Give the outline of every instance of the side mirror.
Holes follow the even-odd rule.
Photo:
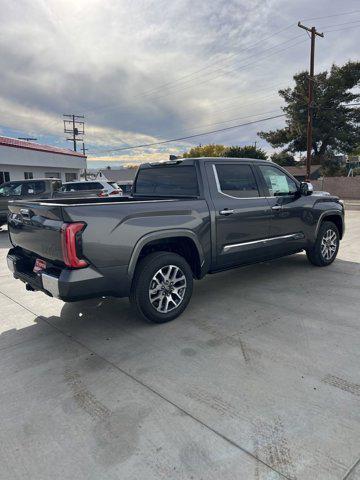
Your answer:
[[[302,182],[301,181],[299,190],[301,195],[306,196],[311,195],[313,192],[313,185],[309,182]]]

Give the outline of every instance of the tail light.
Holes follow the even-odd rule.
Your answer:
[[[107,191],[108,190],[103,190],[96,195],[99,197],[107,197],[109,195]]]
[[[75,268],[82,268],[87,266],[88,264],[86,261],[78,256],[81,249],[81,233],[86,228],[86,224],[82,222],[63,224],[61,231],[61,236],[62,250],[64,262],[68,267]]]
[[[119,194],[122,192],[119,190],[112,190],[109,195],[114,195]]]

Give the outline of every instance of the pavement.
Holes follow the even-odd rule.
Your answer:
[[[193,298],[187,311],[175,321],[164,325],[149,325],[135,317],[126,299],[102,299],[66,304],[39,293],[29,292],[7,272],[5,260],[8,243],[6,231],[0,234],[0,480],[55,480],[283,480],[360,480],[360,351],[359,347],[360,295],[360,212],[348,211],[346,232],[337,261],[327,269],[311,266],[303,254],[210,276],[196,283]]]

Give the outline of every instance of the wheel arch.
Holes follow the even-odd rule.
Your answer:
[[[320,215],[317,225],[315,234],[315,238],[317,237],[319,229],[321,225],[324,221],[330,221],[334,223],[337,227],[339,232],[340,238],[341,239],[343,238],[344,230],[344,222],[343,217],[339,211],[335,210],[334,211],[324,212]]]
[[[141,238],[136,244],[132,253],[128,268],[128,275],[133,278],[137,264],[145,256],[149,253],[156,251],[167,251],[179,254],[185,258],[189,264],[193,272],[194,278],[202,278],[206,272],[204,267],[205,261],[203,250],[198,238],[194,232],[184,229],[176,229],[150,233]]]

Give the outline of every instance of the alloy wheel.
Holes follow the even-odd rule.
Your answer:
[[[151,279],[149,289],[149,298],[152,305],[159,313],[167,313],[178,307],[181,303],[183,301],[187,285],[186,278],[181,268],[175,265],[166,265],[157,271]]]
[[[331,229],[327,229],[323,236],[321,243],[321,254],[324,259],[328,261],[332,259],[336,252],[338,244],[338,241],[337,236],[335,231]]]

